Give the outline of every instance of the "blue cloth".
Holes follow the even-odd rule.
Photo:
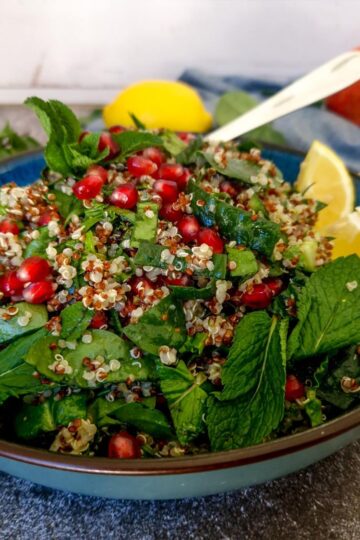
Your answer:
[[[360,169],[360,128],[354,124],[322,108],[314,107],[308,107],[273,122],[274,127],[283,134],[288,145],[299,150],[307,151],[313,140],[317,139],[333,148],[344,160],[349,168],[358,173]],[[213,112],[219,96],[226,92],[236,90],[243,90],[250,93],[258,100],[262,100],[281,89],[282,85],[274,81],[265,81],[236,76],[215,76],[199,70],[186,70],[179,79],[189,84],[198,90],[204,100],[209,111]]]

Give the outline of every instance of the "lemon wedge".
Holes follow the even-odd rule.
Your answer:
[[[360,256],[360,206],[355,211],[338,221],[328,228],[328,234],[334,237],[334,247],[332,255],[335,258],[352,254],[356,254]]]
[[[144,81],[132,85],[119,93],[113,102],[105,106],[103,110],[104,121],[107,127],[119,124],[128,127],[135,125],[129,113],[133,114],[148,128],[165,128],[175,131],[206,132],[212,126],[212,117],[205,107],[198,93],[189,86],[183,83],[172,81]]]
[[[305,192],[306,197],[313,198],[327,204],[327,207],[321,210],[315,228],[323,234],[329,234],[328,229],[337,222],[348,217],[354,208],[355,198],[355,191],[353,181],[342,160],[332,149],[320,142],[315,140],[312,144],[301,166],[300,173],[295,185],[298,191]]]

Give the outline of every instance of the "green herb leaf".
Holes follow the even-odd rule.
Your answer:
[[[170,295],[166,297],[153,307],[144,313],[137,323],[130,324],[123,329],[124,334],[140,348],[149,353],[158,356],[160,347],[164,345],[178,349],[185,342],[186,338],[185,319],[181,303]]]
[[[111,417],[116,418],[119,422],[127,424],[136,428],[137,430],[146,432],[155,437],[169,439],[173,437],[172,431],[168,421],[163,413],[156,409],[151,409],[143,405],[144,404],[133,402],[135,403],[126,403],[111,413]]]
[[[93,314],[89,309],[85,308],[82,302],[77,302],[66,307],[60,314],[62,328],[60,337],[68,341],[73,341],[81,338],[92,320]]]
[[[46,250],[50,242],[49,231],[48,227],[42,227],[36,230],[39,232],[39,237],[31,241],[27,246],[24,253],[24,259],[32,256],[39,256],[45,258],[47,258]]]
[[[158,206],[156,203],[148,202],[140,202],[137,206],[137,210],[134,227],[133,228],[131,238],[131,245],[134,247],[138,247],[142,241],[154,242],[157,234],[158,212]]]
[[[179,361],[177,368],[167,367],[159,363],[157,369],[159,376],[161,389],[168,403],[170,411],[178,438],[181,444],[186,444],[195,438],[204,431],[205,426],[203,420],[203,416],[205,409],[205,405],[208,395],[201,387],[207,378],[201,374],[194,378],[183,361]]]
[[[17,314],[8,320],[3,319],[1,315],[5,313],[6,308],[0,308],[0,344],[5,344],[17,338],[30,333],[44,326],[48,319],[48,315],[46,307],[43,305],[34,305],[23,302],[15,304],[15,305],[18,310]],[[19,318],[29,314],[29,323],[25,326],[21,326],[19,323]]]
[[[112,136],[117,143],[119,144],[121,152],[117,160],[121,161],[130,155],[135,153],[148,147],[153,147],[151,146],[159,147],[163,146],[163,141],[160,136],[145,132],[129,131],[125,131],[119,134],[112,134]]]
[[[289,339],[289,358],[300,359],[324,353],[358,343],[360,334],[360,258],[356,255],[352,255],[345,258],[341,257],[322,267],[311,275],[300,294],[298,305],[298,322]],[[353,284],[357,286],[352,290],[347,289]]]
[[[198,217],[204,226],[209,227],[217,225],[222,235],[231,240],[235,240],[238,244],[242,244],[269,257],[271,256],[276,243],[280,238],[280,229],[278,224],[263,218],[258,218],[255,222],[251,218],[251,214],[233,206],[221,200],[215,195],[208,193],[199,186],[194,180],[190,180],[188,184],[188,189],[193,195],[191,204],[195,216]],[[206,204],[200,206],[196,203],[201,200]]]
[[[146,127],[135,114],[130,112],[129,115],[132,120],[134,124],[138,129],[145,130],[146,128]]]
[[[165,131],[161,136],[162,142],[165,149],[171,156],[177,156],[181,154],[185,150],[187,146],[174,132],[170,131]]]
[[[218,172],[222,175],[230,178],[239,180],[247,184],[254,185],[254,184],[251,180],[251,178],[258,175],[260,171],[261,167],[254,163],[244,159],[228,159],[226,167],[221,166],[215,159],[213,154],[209,152],[205,152],[203,155],[208,163]]]
[[[323,416],[321,400],[318,399],[316,389],[310,388],[307,391],[306,396],[305,411],[310,421],[312,428],[323,424]]]
[[[186,146],[181,152],[176,155],[176,161],[184,165],[188,165],[196,163],[197,160],[200,154],[200,151],[203,145],[203,140],[201,136],[197,136],[195,139],[188,144]]]
[[[258,264],[255,256],[253,252],[249,250],[240,250],[235,248],[231,248],[227,247],[228,258],[230,267],[231,268],[230,273],[232,277],[250,277],[255,274],[258,270]],[[231,263],[233,263],[237,266],[233,269],[231,267]]]
[[[56,197],[55,204],[62,218],[63,218],[68,222],[72,215],[76,214],[80,216],[84,213],[84,209],[82,201],[73,196],[66,194],[56,188],[51,191]]]
[[[24,135],[20,135],[15,131],[11,127],[8,123],[4,127],[0,132],[0,159],[33,149],[39,148],[40,146],[36,140],[29,136]]]
[[[206,287],[200,288],[188,286],[170,286],[171,292],[173,297],[184,301],[188,300],[203,299],[207,300],[213,297],[215,293],[215,283],[211,281]]]

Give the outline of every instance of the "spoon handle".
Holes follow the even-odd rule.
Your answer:
[[[211,141],[229,141],[251,130],[318,101],[347,87],[356,82],[360,79],[360,51],[349,51],[338,56],[294,82],[243,115],[207,135],[204,140]]]

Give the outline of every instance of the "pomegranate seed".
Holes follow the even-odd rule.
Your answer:
[[[114,159],[119,153],[120,149],[118,144],[117,143],[111,136],[109,133],[103,132],[100,136],[99,140],[98,147],[99,152],[102,152],[105,148],[109,148],[109,153],[105,160],[106,161]]]
[[[177,136],[184,142],[188,144],[189,143],[194,139],[194,135],[192,133],[188,132],[177,132]]]
[[[305,390],[304,386],[300,380],[294,375],[288,375],[286,379],[285,390],[285,399],[288,401],[294,401],[304,396]]]
[[[187,184],[191,176],[189,169],[185,168],[184,167],[183,174],[177,179],[177,183],[180,191],[185,191]]]
[[[159,168],[161,164],[165,162],[166,158],[164,153],[159,149],[155,147],[148,147],[150,148],[146,148],[142,153],[142,156],[154,162]]]
[[[244,292],[241,299],[243,304],[248,307],[255,309],[264,309],[268,307],[273,297],[273,294],[270,288],[263,283],[252,285],[249,289]]]
[[[103,311],[96,311],[96,312],[92,318],[92,319],[89,326],[94,329],[101,329],[105,327],[106,327],[108,322],[106,313]]]
[[[190,282],[190,277],[186,274],[181,274],[177,277],[172,278],[168,276],[166,277],[165,282],[167,285],[182,286],[188,286]]]
[[[165,163],[161,165],[157,174],[157,178],[165,180],[169,180],[177,182],[179,178],[183,175],[184,169],[181,164],[171,164]]]
[[[5,219],[0,222],[0,233],[11,233],[15,235],[17,235],[20,231],[20,230],[17,224],[13,221],[9,219]]]
[[[87,176],[97,176],[101,178],[104,184],[107,180],[108,176],[108,171],[103,167],[99,165],[93,165],[88,168],[87,172]]]
[[[53,282],[48,281],[39,281],[29,285],[24,289],[23,293],[23,297],[25,301],[31,304],[40,304],[45,302],[53,298],[55,291]]]
[[[179,232],[183,238],[184,242],[190,242],[196,240],[200,230],[200,225],[198,221],[195,216],[186,216],[180,220],[178,224],[178,228]]]
[[[157,171],[158,167],[156,163],[144,157],[140,156],[132,156],[127,159],[127,166],[129,171],[133,176],[138,177],[145,175],[151,176],[155,172]]]
[[[211,247],[214,253],[222,253],[224,248],[224,244],[221,238],[217,232],[212,229],[208,228],[204,228],[200,230],[197,239],[197,243],[201,245],[204,243]]]
[[[175,209],[173,205],[173,203],[166,203],[164,204],[163,204],[159,212],[160,217],[167,220],[175,223],[181,220],[184,215],[184,213],[179,209]]]
[[[75,197],[81,200],[88,200],[93,199],[100,194],[101,190],[103,186],[103,181],[101,177],[93,175],[89,175],[84,177],[83,179],[75,183],[72,189]]]
[[[221,193],[222,192],[228,194],[230,197],[235,198],[238,194],[239,192],[237,188],[233,182],[226,180],[225,180],[221,182],[219,188]]]
[[[109,128],[109,132],[114,134],[118,134],[123,132],[127,130],[126,129],[124,126],[118,125],[114,125]]]
[[[39,218],[37,222],[38,226],[42,227],[48,225],[50,221],[55,220],[59,220],[60,218],[59,214],[56,212],[47,212],[48,211],[45,212],[39,216]]]
[[[90,134],[90,131],[86,130],[85,130],[81,132],[79,136],[78,140],[79,144],[86,136]]]
[[[18,279],[17,272],[14,270],[6,273],[0,277],[0,290],[4,295],[6,297],[17,296],[21,294],[23,290],[24,286],[23,282]]]
[[[24,283],[32,282],[32,283],[40,281],[44,279],[49,276],[51,272],[51,268],[47,260],[39,256],[33,256],[24,260],[20,266],[17,271],[17,275],[18,279]]]
[[[125,209],[130,209],[137,205],[138,199],[138,192],[135,186],[129,183],[129,184],[120,185],[114,190],[110,196],[109,200],[110,200],[111,204],[117,207]]]
[[[269,287],[272,292],[273,296],[277,295],[281,292],[283,287],[283,283],[281,279],[277,278],[267,278],[269,279],[265,279],[263,283],[264,283]]]
[[[176,182],[170,181],[171,180],[158,179],[154,184],[153,188],[156,193],[161,196],[162,200],[166,202],[176,202],[178,195],[178,188]]]
[[[108,447],[108,458],[127,459],[141,458],[141,450],[139,441],[135,437],[131,435],[126,431],[122,431],[112,436],[110,439]]]
[[[147,278],[141,277],[135,277],[130,280],[129,284],[134,295],[136,295],[142,298],[146,295],[146,292],[153,289],[154,288],[152,284]]]

